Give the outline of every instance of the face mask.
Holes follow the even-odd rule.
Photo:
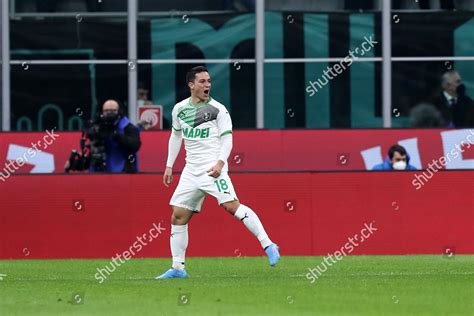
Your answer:
[[[115,125],[119,118],[119,114],[117,113],[105,113],[107,114],[103,114],[102,117],[103,121],[107,124]]]
[[[405,161],[398,161],[394,163],[393,164],[393,169],[396,170],[405,170],[407,165]]]
[[[145,100],[139,99],[141,100],[137,100],[137,105],[139,106],[143,106],[145,102]]]
[[[464,96],[466,91],[466,88],[464,84],[460,84],[457,88],[456,91],[459,97],[460,96]]]

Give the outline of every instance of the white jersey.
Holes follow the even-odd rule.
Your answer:
[[[221,146],[221,142],[220,137],[224,135],[232,132],[232,124],[230,115],[225,106],[210,97],[208,102],[197,106],[192,104],[191,97],[178,103],[173,107],[172,116],[172,129],[180,131],[184,140],[186,153],[186,169],[196,175],[202,174],[212,167],[217,163]],[[228,171],[227,161],[222,170],[224,172]]]

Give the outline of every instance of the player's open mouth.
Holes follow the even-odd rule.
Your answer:
[[[207,96],[209,93],[209,89],[205,89],[207,90],[204,90],[204,94]]]

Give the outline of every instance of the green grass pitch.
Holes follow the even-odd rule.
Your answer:
[[[6,275],[0,282],[0,315],[221,315],[462,315],[474,315],[474,255],[457,255],[450,257],[434,256],[349,256],[334,264],[312,285],[305,277],[309,267],[316,267],[323,257],[284,257],[276,267],[270,268],[265,257],[203,258],[187,258],[187,270],[191,278],[155,281],[153,277],[165,271],[169,266],[169,259],[133,259],[123,264],[100,285],[94,277],[97,268],[105,266],[110,260],[0,260],[0,274]]]

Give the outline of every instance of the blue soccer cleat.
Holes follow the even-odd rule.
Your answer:
[[[155,277],[156,280],[162,279],[179,278],[187,278],[188,276],[187,272],[184,270],[180,270],[172,268],[166,271],[166,272],[159,276]]]
[[[273,243],[265,249],[265,253],[267,254],[268,259],[271,266],[275,266],[276,264],[279,260],[280,259],[279,248],[275,243]]]

